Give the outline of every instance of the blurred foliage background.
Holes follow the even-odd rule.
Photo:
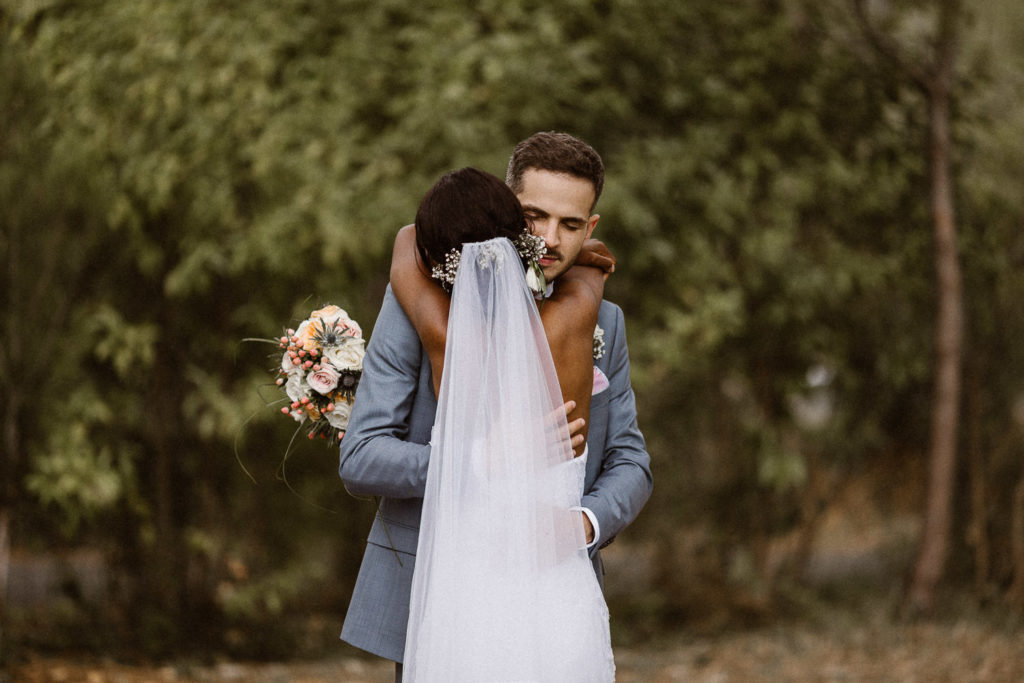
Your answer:
[[[245,656],[292,656],[310,649],[312,627],[334,645],[375,504],[348,496],[336,476],[336,450],[302,443],[287,461],[288,487],[277,477],[294,425],[271,407],[276,348],[240,340],[274,336],[324,302],[341,304],[371,333],[386,282],[392,237],[439,174],[469,164],[501,176],[514,143],[538,130],[566,130],[593,144],[609,168],[598,231],[620,260],[607,294],[626,311],[640,421],[653,460],[656,492],[639,519],[609,551],[611,602],[620,638],[640,639],[659,629],[772,617],[804,599],[816,550],[828,545],[830,514],[860,486],[852,511],[910,531],[885,536],[882,586],[898,587],[909,568],[923,501],[934,373],[936,295],[927,152],[928,104],[904,73],[880,60],[847,0],[556,0],[245,0],[0,0],[0,297],[3,307],[0,365],[0,578],[8,587],[31,558],[58,557],[57,589],[42,611],[6,591],[3,652],[23,647],[139,652],[156,657],[196,648]],[[966,322],[955,514],[947,581],[988,602],[1024,604],[1024,530],[1012,527],[1024,504],[1024,94],[1024,8],[1014,0],[989,0],[961,13],[957,70],[952,92],[953,166]],[[870,4],[883,30],[913,55],[932,48],[935,2],[879,0]],[[84,548],[98,554],[102,585],[90,593],[74,561]],[[648,572],[617,593],[615,566]]]

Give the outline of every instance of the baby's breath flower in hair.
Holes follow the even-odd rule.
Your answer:
[[[461,257],[461,251],[457,248],[452,248],[446,255],[444,263],[435,265],[431,271],[431,275],[434,279],[438,280],[444,290],[450,294],[454,285],[455,280]]]

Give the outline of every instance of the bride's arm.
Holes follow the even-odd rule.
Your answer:
[[[393,253],[390,276],[393,293],[415,329],[430,359],[435,395],[439,392],[443,367],[450,299],[429,275],[429,270],[422,260],[416,247],[414,226],[409,225],[402,228],[396,237]]]
[[[600,242],[596,244],[588,247],[590,254],[584,254],[577,263],[594,263],[593,266],[575,265],[559,278],[552,295],[541,308],[540,312],[565,401],[575,401],[575,408],[568,415],[569,420],[583,418],[589,422],[589,412],[593,383],[593,335],[603,294],[604,282],[615,261]],[[574,451],[576,455],[582,454],[582,445]],[[590,258],[591,254],[599,254],[601,258]],[[584,426],[584,438],[587,430]]]

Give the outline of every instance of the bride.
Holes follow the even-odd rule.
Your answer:
[[[469,167],[446,175],[424,196],[413,229],[404,229],[396,240],[391,277],[393,291],[415,327],[431,363],[438,399],[414,574],[405,652],[405,681],[613,681],[614,675],[607,607],[587,553],[580,505],[587,454],[573,451],[566,419],[588,418],[593,378],[592,343],[606,275],[602,268],[577,265],[559,278],[557,289],[539,305],[523,271],[540,273],[535,259],[543,252],[543,240],[531,235],[518,200],[501,180]],[[587,249],[577,262],[610,267],[609,254]],[[543,277],[530,281],[543,294]],[[563,400],[575,406],[566,417]]]

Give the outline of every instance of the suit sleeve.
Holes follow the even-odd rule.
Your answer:
[[[350,418],[349,428],[341,441],[339,474],[349,492],[356,495],[374,495],[395,498],[423,497],[430,446],[408,441],[410,416],[420,379],[423,350],[414,329],[394,297],[389,286],[373,331],[364,360],[363,370]]]
[[[650,462],[644,439],[638,427],[635,398],[630,381],[630,368],[622,310],[615,307],[614,333],[606,336],[608,359],[607,370],[609,398],[608,429],[600,474],[582,499],[582,505],[590,509],[599,521],[601,538],[597,539],[600,547],[608,545],[621,530],[634,520],[651,495],[653,484]]]

